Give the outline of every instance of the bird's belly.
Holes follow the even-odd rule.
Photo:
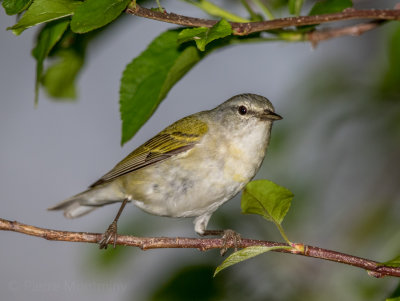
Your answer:
[[[213,212],[222,204],[235,196],[254,176],[258,170],[264,156],[264,151],[257,151],[257,156],[250,152],[245,153],[238,147],[217,147],[218,151],[211,154],[210,152],[199,147],[188,152],[128,174],[124,178],[125,193],[132,197],[136,206],[151,214],[174,217],[194,217]]]
[[[147,212],[151,214],[174,217],[194,217],[213,212],[221,205],[236,195],[252,177],[254,173],[250,176],[238,176],[231,172],[233,167],[216,160],[202,162],[200,167],[192,164],[186,164],[185,160],[180,159],[175,162],[165,161],[160,164],[150,166],[142,170],[126,176],[125,179],[126,194],[132,196],[135,205]]]

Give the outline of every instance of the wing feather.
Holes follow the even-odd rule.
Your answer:
[[[208,130],[208,127],[206,123],[192,116],[181,119],[168,127],[151,139],[136,149],[120,162],[111,170],[97,181],[90,186],[90,188],[109,181],[128,173],[142,168],[149,165],[162,161],[176,155],[187,151],[197,144]]]

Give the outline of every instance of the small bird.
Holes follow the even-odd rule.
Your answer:
[[[254,94],[241,94],[232,97],[212,110],[204,111],[185,117],[167,127],[154,137],[136,149],[85,191],[63,201],[48,210],[64,210],[64,217],[75,218],[86,214],[101,206],[117,202],[123,202],[117,215],[100,242],[100,248],[106,248],[112,237],[115,245],[117,236],[117,221],[127,202],[131,202],[148,213],[161,216],[176,217],[194,217],[194,230],[200,235],[210,235],[223,234],[224,230],[206,230],[211,215],[223,204],[235,196],[256,174],[264,158],[269,142],[272,122],[283,118],[274,112],[273,106],[267,98]]]

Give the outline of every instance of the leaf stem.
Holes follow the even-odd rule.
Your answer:
[[[254,12],[254,11],[250,6],[247,1],[248,0],[241,0],[241,2],[242,4],[250,15],[251,17],[251,21],[261,21],[263,20],[261,16]]]
[[[128,6],[128,9],[135,10],[136,8],[136,4],[137,6],[136,0],[134,0],[130,2]]]
[[[270,20],[276,19],[275,18],[274,16],[268,7],[263,3],[259,0],[252,0],[263,12],[268,18]]]
[[[304,0],[289,0],[289,9],[290,13],[295,15],[298,16],[299,16],[303,5]]]
[[[278,229],[282,237],[289,246],[292,246],[292,243],[288,238],[282,226],[274,220],[273,221],[275,225]]]
[[[245,23],[249,22],[249,20],[247,19],[232,13],[208,1],[204,0],[197,1],[189,0],[182,0],[184,1],[191,4],[196,6],[202,10],[210,15],[218,17],[232,21],[232,22]]]
[[[164,12],[164,11],[160,3],[160,0],[156,0],[158,8],[159,13],[160,12]]]

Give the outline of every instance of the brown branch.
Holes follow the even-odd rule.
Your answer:
[[[313,25],[337,21],[360,19],[387,20],[400,20],[400,9],[367,9],[359,10],[350,8],[338,13],[309,16],[305,16],[282,18],[266,21],[242,23],[232,22],[230,23],[232,27],[234,35],[248,35],[252,33],[269,30],[280,29],[293,26]],[[212,20],[208,20],[180,15],[172,13],[161,12],[144,8],[136,4],[136,6],[128,7],[126,10],[127,13],[142,17],[189,27],[211,27],[218,21]]]
[[[276,251],[312,257],[354,266],[367,270],[369,274],[375,277],[393,276],[400,277],[400,268],[386,266],[374,261],[342,253],[316,247],[299,244],[295,244],[291,250],[276,250]],[[212,249],[220,249],[226,247],[222,239],[187,238],[179,237],[174,238],[162,237],[137,237],[133,236],[119,235],[116,244],[120,245],[138,247],[143,250],[159,248],[195,248],[204,251]],[[11,221],[0,218],[0,230],[17,232],[50,240],[75,242],[98,243],[102,237],[103,234],[82,232],[74,232],[46,229],[20,223],[16,221]],[[286,247],[287,244],[275,242],[248,239],[242,238],[237,247],[244,248],[251,246],[279,246]],[[228,247],[234,248],[233,241]],[[110,244],[114,244],[111,239]]]
[[[320,30],[315,30],[306,34],[305,39],[311,42],[314,48],[319,42],[333,38],[347,35],[354,36],[358,36],[379,26],[386,21],[382,20],[375,20],[367,23],[362,23],[351,26],[341,28],[337,28]]]

